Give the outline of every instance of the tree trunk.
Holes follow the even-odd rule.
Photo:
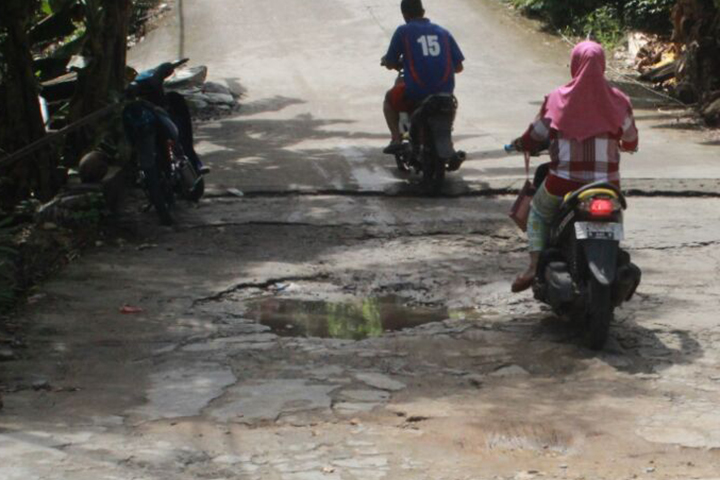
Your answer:
[[[672,40],[684,47],[684,54],[678,72],[679,85],[677,91],[685,96],[684,100],[697,101],[703,106],[713,101],[715,95],[720,89],[720,9],[713,0],[679,0],[672,13],[674,28]]]
[[[5,64],[0,66],[0,111],[0,149],[9,154],[43,137],[45,133],[38,97],[38,91],[33,69],[33,59],[27,33],[31,21],[38,4],[35,0],[1,0],[0,5],[0,33],[5,35],[0,41],[0,50]],[[56,193],[56,186],[54,181],[56,164],[52,152],[46,149],[21,160],[7,171],[3,173],[9,177],[2,187],[2,201],[6,206],[26,197],[32,192],[42,200],[50,199]]]
[[[127,38],[132,0],[96,0],[88,3],[87,10],[88,36],[82,55],[89,61],[89,65],[79,72],[78,85],[70,107],[70,121],[76,121],[111,103],[114,95],[120,94],[125,86],[125,75],[127,44]],[[95,143],[102,127],[102,124],[83,129],[71,139],[73,150],[77,159]]]

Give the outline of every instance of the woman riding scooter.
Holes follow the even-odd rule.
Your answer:
[[[600,44],[585,40],[573,49],[571,57],[571,69],[572,79],[568,84],[557,89],[547,96],[538,116],[522,137],[513,142],[517,151],[536,152],[549,143],[550,162],[548,175],[534,196],[527,225],[530,259],[530,264],[525,272],[518,276],[512,284],[512,292],[521,292],[531,287],[537,268],[540,255],[547,241],[550,225],[566,194],[593,182],[604,181],[620,186],[619,164],[621,151],[636,151],[638,146],[638,135],[629,98],[619,90],[610,86],[604,76],[606,65],[604,52]]]

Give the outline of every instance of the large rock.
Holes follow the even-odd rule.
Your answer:
[[[99,151],[92,151],[82,157],[78,166],[78,170],[82,183],[100,183],[108,172],[110,159],[108,155]]]
[[[229,88],[221,84],[213,82],[206,82],[202,89],[206,93],[216,93],[228,95],[233,95]]]
[[[231,94],[219,93],[205,93],[204,96],[211,104],[222,104],[233,105],[235,102],[235,98]]]
[[[712,125],[720,125],[720,98],[717,98],[715,101],[711,102],[708,106],[703,109],[702,114],[705,121]]]

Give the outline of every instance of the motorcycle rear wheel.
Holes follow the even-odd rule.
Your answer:
[[[611,288],[602,284],[593,277],[589,280],[588,289],[588,301],[586,309],[585,322],[585,342],[588,347],[593,350],[601,350],[605,345],[609,336],[610,326],[613,320],[614,310]]]
[[[403,153],[396,153],[395,155],[395,159],[397,167],[400,172],[405,173],[409,171],[409,167],[405,161]]]
[[[423,185],[430,195],[440,195],[445,176],[445,165],[443,160],[436,155],[432,155],[431,157],[425,159],[423,171]]]
[[[204,194],[205,186],[204,181],[204,177],[201,176],[198,180],[193,191],[193,193],[190,198],[191,201],[196,202],[200,200]]]
[[[185,163],[181,164],[180,173],[181,176],[180,181],[181,182],[180,191],[183,197],[189,201],[196,202],[200,200],[204,193],[204,178],[197,171],[193,165],[186,160],[184,160]]]
[[[150,202],[158,214],[161,224],[168,226],[173,224],[174,220],[170,212],[170,207],[174,201],[172,190],[167,184],[167,179],[162,177],[160,173],[156,171],[150,170],[145,172],[145,191]]]

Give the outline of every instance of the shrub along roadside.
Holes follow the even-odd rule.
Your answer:
[[[672,50],[676,55],[675,62],[661,66],[667,70],[658,82],[669,80],[667,74],[674,78],[670,84],[671,92],[685,104],[694,104],[709,125],[720,126],[720,0],[500,0],[512,5],[526,15],[540,19],[551,29],[570,36],[581,37],[591,34],[609,49],[617,47],[628,30],[659,34],[671,43]]]
[[[516,8],[529,16],[543,20],[551,28],[571,36],[586,36],[591,34],[608,47],[614,47],[621,41],[626,30],[633,29],[658,33],[669,33],[672,27],[670,20],[670,12],[676,0],[510,0],[506,0]]]

